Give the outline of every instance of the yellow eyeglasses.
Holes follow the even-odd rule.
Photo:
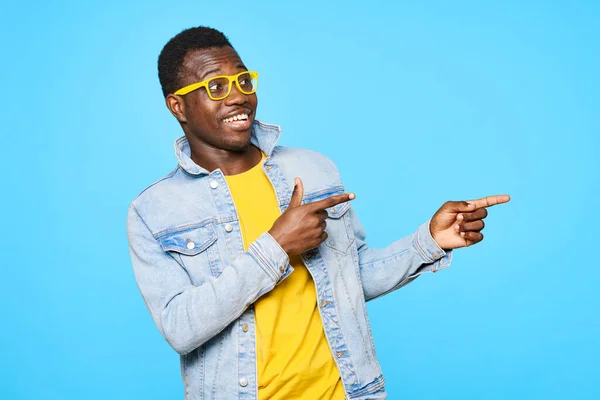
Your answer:
[[[241,93],[246,94],[254,94],[257,88],[258,72],[254,71],[244,71],[234,75],[212,77],[203,81],[188,85],[178,90],[173,94],[178,95],[185,95],[204,86],[208,95],[213,100],[221,100],[226,98],[231,92],[232,86],[231,82],[233,81]]]

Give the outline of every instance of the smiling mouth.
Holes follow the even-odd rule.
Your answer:
[[[247,113],[241,113],[231,117],[223,119],[223,122],[228,123],[232,123],[240,121],[248,121],[249,119],[249,114]]]
[[[238,113],[230,117],[222,119],[222,121],[226,127],[235,132],[248,134],[246,133],[251,129],[252,125],[250,118],[252,111],[245,110]]]

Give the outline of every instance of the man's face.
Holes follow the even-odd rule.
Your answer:
[[[178,115],[168,102],[174,102],[167,97],[167,103],[170,109],[182,123],[183,128],[190,140],[204,144],[214,148],[232,151],[240,151],[249,146],[252,126],[258,102],[256,94],[247,95],[240,92],[232,81],[231,93],[225,99],[216,101],[210,99],[204,87],[182,96],[174,96],[182,101]],[[230,47],[223,47],[190,51],[185,57],[181,70],[182,74],[181,87],[216,76],[225,75],[233,75],[247,69],[234,49]],[[230,117],[247,114],[247,120],[232,120]]]

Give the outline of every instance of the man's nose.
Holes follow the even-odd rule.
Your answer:
[[[232,87],[229,95],[225,100],[225,104],[228,105],[232,105],[245,104],[247,101],[247,95],[246,95],[239,90],[237,86],[234,82],[231,82]]]

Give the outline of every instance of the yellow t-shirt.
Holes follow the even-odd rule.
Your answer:
[[[271,291],[260,298],[255,304],[257,367],[258,371],[258,396],[260,400],[329,399],[343,400],[344,392],[339,373],[325,337],[317,305],[317,296],[312,278],[300,257],[292,256],[289,261],[296,270]],[[273,187],[262,169],[262,160],[255,166],[242,174],[225,176],[239,216],[245,249],[262,234],[270,229],[280,213]]]

